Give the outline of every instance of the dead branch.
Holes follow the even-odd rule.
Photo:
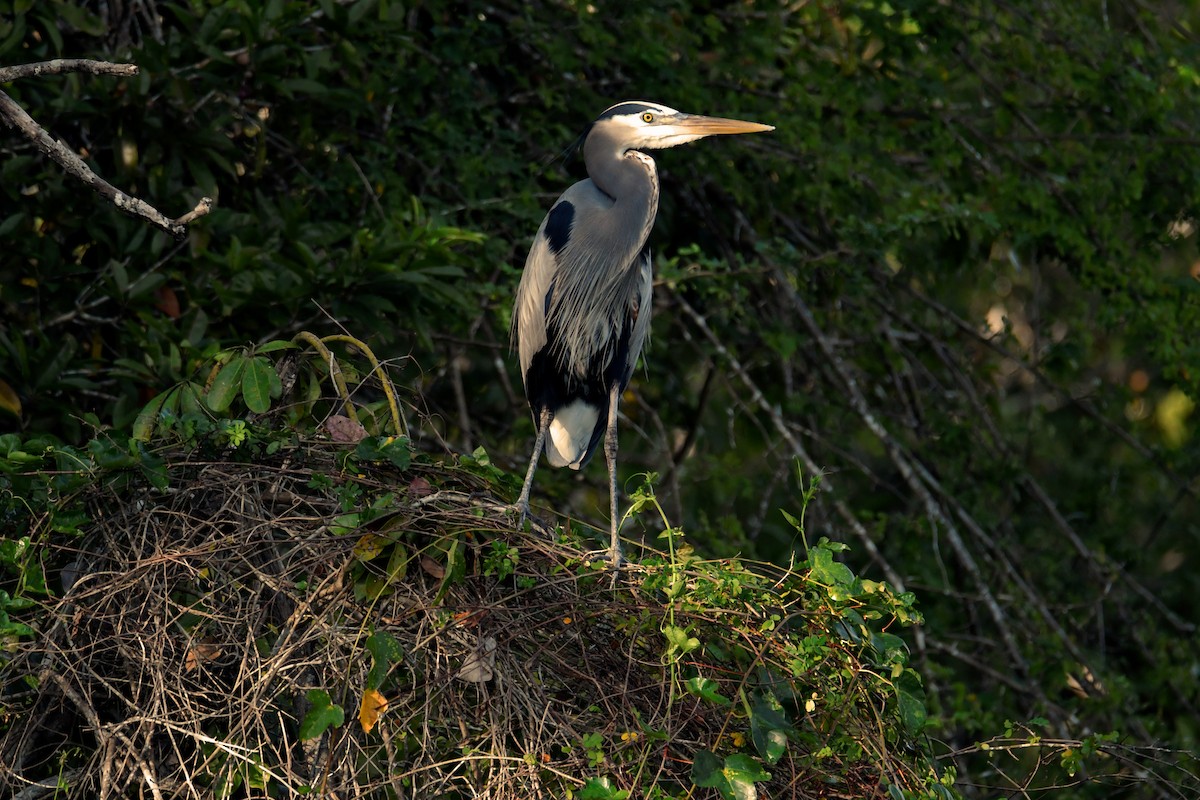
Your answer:
[[[38,149],[123,212],[141,218],[178,239],[186,237],[186,225],[210,212],[214,200],[203,196],[191,211],[174,220],[167,217],[151,205],[118,189],[93,172],[79,156],[63,142],[55,139],[6,93],[0,90],[0,119],[35,145]],[[101,75],[133,76],[139,72],[136,65],[105,62],[82,59],[57,59],[51,61],[0,68],[0,83],[26,77],[79,72]]]
[[[122,64],[84,59],[55,59],[49,61],[5,67],[0,67],[0,84],[23,78],[79,72],[83,72],[95,75],[114,75],[122,77],[136,76],[140,71],[135,64]]]

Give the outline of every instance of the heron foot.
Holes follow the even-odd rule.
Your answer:
[[[520,531],[524,531],[528,522],[530,531],[539,534],[548,538],[553,538],[554,534],[552,527],[548,525],[537,516],[533,514],[528,504],[522,504],[518,502],[510,506],[511,510],[516,511],[518,514],[516,529]]]
[[[594,559],[604,561],[614,570],[619,570],[630,563],[624,556],[622,550],[618,547],[615,551],[611,549],[590,551],[585,554],[585,558],[589,560]]]

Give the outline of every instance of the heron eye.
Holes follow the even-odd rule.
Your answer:
[[[644,123],[649,123],[653,122],[655,118],[653,113],[649,112],[645,112],[640,116]]]

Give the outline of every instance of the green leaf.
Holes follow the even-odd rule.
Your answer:
[[[27,217],[24,213],[19,212],[8,216],[0,226],[0,239],[13,233],[16,229]]]
[[[242,375],[247,363],[245,357],[236,357],[220,369],[210,388],[206,397],[206,403],[211,410],[218,413],[222,413],[228,410],[242,388]]]
[[[686,680],[686,687],[690,693],[712,703],[719,705],[728,705],[731,701],[716,691],[719,685],[716,681],[698,676]]]
[[[774,696],[769,694],[759,698],[752,707],[750,715],[751,737],[756,749],[768,764],[775,764],[785,751],[789,735],[794,735],[795,731],[778,701]]]
[[[411,454],[410,443],[407,437],[381,437],[377,436],[364,439],[355,446],[354,455],[361,460],[373,462],[386,461],[401,470],[407,469],[411,463]]]
[[[246,361],[246,365],[242,377],[242,395],[248,409],[254,413],[261,414],[266,413],[270,408],[270,402],[272,394],[272,376],[275,384],[279,384],[279,379],[273,367],[264,357],[257,356]]]
[[[445,572],[434,600],[435,604],[440,602],[451,587],[457,583],[461,582],[466,572],[466,565],[463,541],[455,536],[446,550],[446,559],[444,565]]]
[[[165,411],[172,412],[178,412],[180,386],[175,386],[160,393],[150,400],[138,414],[133,424],[132,431],[133,438],[145,442],[149,441],[153,434],[161,413]]]
[[[361,514],[357,512],[353,512],[340,515],[330,521],[329,526],[330,533],[336,536],[345,536],[354,533],[362,524],[363,520]]]
[[[756,760],[746,754],[734,754],[725,759],[723,765],[711,751],[703,750],[696,753],[692,770],[692,780],[698,787],[715,788],[724,800],[754,800],[758,796],[755,783],[767,780],[771,777]]]
[[[905,669],[903,673],[896,679],[895,684],[901,721],[905,729],[911,733],[918,733],[923,730],[927,717],[924,690],[916,673],[910,669]]]
[[[33,384],[35,391],[51,387],[60,380],[63,372],[78,349],[77,340],[71,336],[63,336],[59,346],[54,349],[53,353],[40,371]]]
[[[100,469],[120,469],[132,467],[138,463],[136,459],[128,449],[122,449],[113,441],[105,437],[100,437],[88,441],[87,450]]]
[[[406,576],[409,557],[408,548],[400,543],[396,543],[393,547],[393,551],[388,562],[386,577],[389,582],[402,580]]]
[[[630,791],[617,789],[612,786],[611,780],[607,777],[593,777],[588,779],[584,786],[580,790],[578,796],[581,800],[625,800],[630,797]]]
[[[717,788],[728,783],[722,773],[722,765],[714,753],[707,750],[701,750],[694,756],[691,779],[695,785],[706,788]]]
[[[307,699],[310,707],[299,727],[299,736],[301,740],[309,740],[321,736],[330,727],[340,727],[344,722],[344,711],[340,706],[333,703],[328,693],[323,690],[315,689],[307,692]]]
[[[80,526],[87,524],[91,519],[88,514],[80,510],[59,509],[53,512],[51,528],[56,532],[66,534],[78,534]]]
[[[320,82],[305,78],[288,78],[280,81],[278,85],[289,95],[294,96],[300,95],[319,96],[329,92],[329,87]]]
[[[299,345],[287,340],[273,340],[261,345],[256,345],[254,349],[256,354],[264,354],[286,349],[299,349]]]
[[[885,667],[895,665],[896,670],[908,660],[908,649],[904,640],[894,634],[878,632],[873,632],[870,639],[872,648],[878,656],[877,665]]]
[[[669,659],[683,655],[699,647],[700,641],[696,638],[690,636],[686,629],[669,625],[663,626],[663,632],[668,644],[666,656]]]
[[[366,681],[366,688],[378,690],[392,665],[403,659],[404,651],[398,640],[389,633],[382,631],[375,631],[366,640],[365,647],[372,656],[373,662]]]
[[[854,583],[855,577],[852,571],[843,563],[833,561],[833,553],[824,546],[818,546],[810,552],[812,577],[820,583],[831,587],[846,588]]]
[[[137,462],[144,477],[159,491],[165,491],[169,485],[169,477],[165,461],[157,455],[147,450],[143,442],[131,439],[132,450],[138,454]]]

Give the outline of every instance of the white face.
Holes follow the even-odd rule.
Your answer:
[[[676,123],[690,116],[675,109],[657,104],[637,101],[633,103],[623,103],[613,106],[610,110],[626,105],[635,105],[641,107],[631,113],[613,115],[609,120],[615,125],[628,129],[626,141],[630,142],[631,149],[662,149],[672,147],[702,138],[706,135],[694,129],[688,129]]]
[[[672,147],[712,135],[746,133],[772,130],[771,126],[735,120],[687,114],[663,105],[641,101],[626,101],[610,107],[597,119],[597,124],[604,125],[631,149],[659,149]]]

